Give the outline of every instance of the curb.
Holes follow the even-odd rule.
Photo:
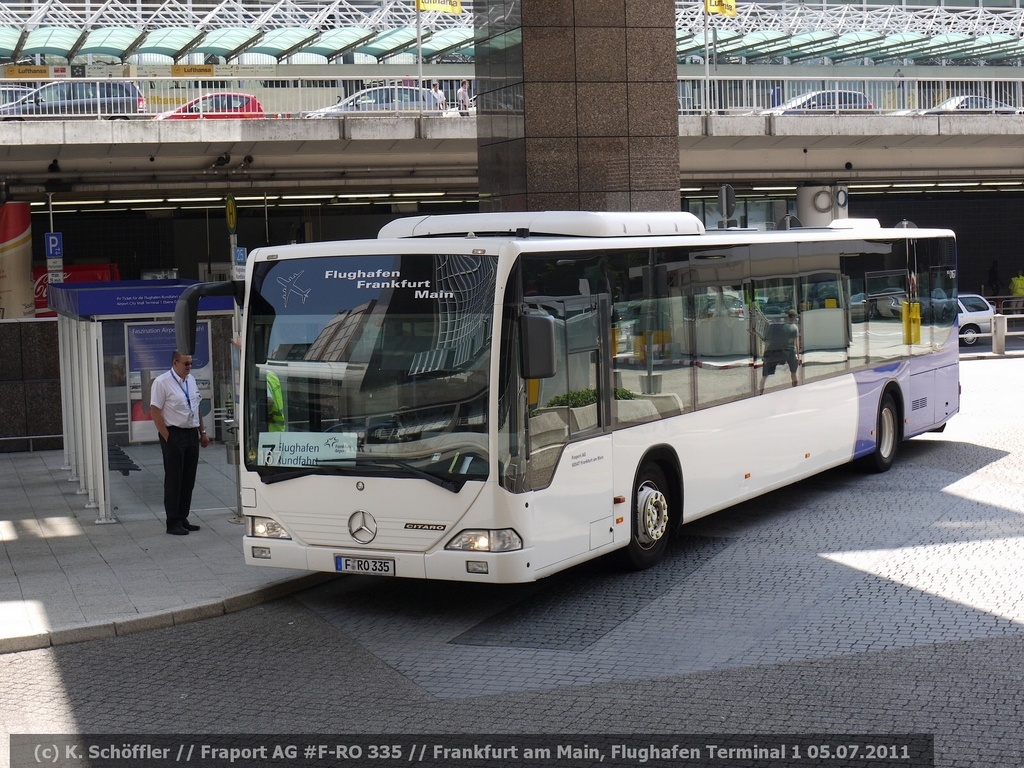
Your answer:
[[[113,638],[151,630],[167,628],[237,612],[316,586],[334,578],[336,574],[314,573],[269,584],[252,591],[192,606],[145,614],[123,620],[80,625],[28,635],[0,639],[0,654],[16,653],[68,644]]]

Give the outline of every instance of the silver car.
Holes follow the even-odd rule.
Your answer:
[[[958,299],[959,311],[958,318],[960,343],[971,346],[977,343],[980,334],[990,334],[992,327],[992,319],[995,313],[995,308],[989,301],[982,296],[975,294],[959,294]]]
[[[343,117],[354,112],[384,112],[388,113],[429,111],[440,112],[436,106],[436,102],[429,89],[407,86],[380,86],[361,90],[341,100],[337,104],[303,114],[303,118],[316,119]]]
[[[146,111],[146,100],[136,83],[120,80],[92,81],[68,79],[44,85],[0,107],[0,120],[9,121],[23,120],[27,117],[40,117],[44,116],[65,118],[100,117],[115,120],[137,116]]]
[[[0,105],[7,104],[16,101],[34,90],[34,88],[25,86],[4,84],[0,85]]]
[[[804,93],[769,109],[760,111],[760,115],[808,115],[864,113],[873,111],[874,107],[865,93],[858,91],[829,89]]]
[[[963,95],[952,97],[931,108],[920,110],[919,114],[942,114],[946,113],[971,114],[1015,114],[1019,111],[1011,105],[987,97],[974,95]]]

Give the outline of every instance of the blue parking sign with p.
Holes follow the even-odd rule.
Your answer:
[[[63,258],[62,233],[56,232],[50,232],[45,234],[45,255],[47,259],[59,258]]]

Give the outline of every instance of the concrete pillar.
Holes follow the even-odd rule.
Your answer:
[[[678,211],[680,207],[674,0],[532,0],[480,0],[475,3],[479,178],[482,210],[547,210]]]
[[[804,227],[817,227],[826,226],[836,219],[849,218],[848,191],[845,185],[822,186],[816,185],[808,185],[797,188],[797,217]]]
[[[999,355],[1006,355],[1006,350],[1005,345],[1006,341],[1007,325],[1007,316],[1000,314],[995,314],[993,318],[991,330],[992,330],[992,353]]]

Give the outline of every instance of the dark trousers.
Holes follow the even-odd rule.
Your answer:
[[[160,439],[165,474],[164,487],[164,503],[168,529],[181,525],[188,519],[196,476],[200,449],[200,438],[197,428],[186,429],[168,426],[168,440]]]

